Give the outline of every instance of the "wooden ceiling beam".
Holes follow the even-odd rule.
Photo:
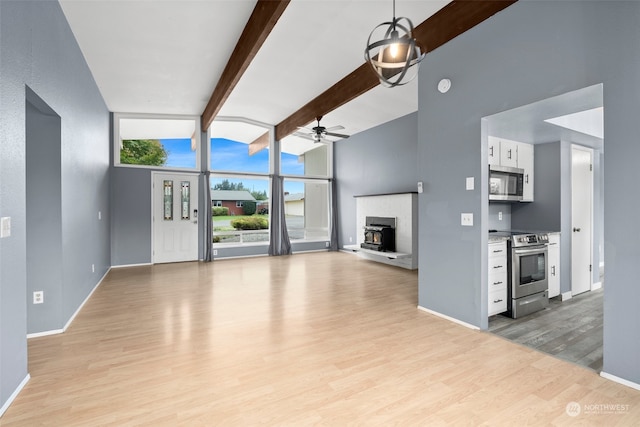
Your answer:
[[[290,0],[258,0],[251,15],[217,84],[201,116],[201,130],[208,129],[230,94],[272,30],[280,17],[290,2]]]
[[[481,0],[453,1],[424,21],[414,29],[414,36],[425,53],[432,51],[487,19],[496,13],[504,9],[518,0],[509,0],[487,1]],[[369,64],[365,63],[285,119],[276,126],[275,137],[279,140],[295,132],[298,128],[311,122],[318,116],[323,116],[361,95],[379,84],[377,76]]]

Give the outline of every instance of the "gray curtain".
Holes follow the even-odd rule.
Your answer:
[[[287,255],[291,255],[291,246],[286,224],[284,208],[284,195],[283,184],[284,178],[279,176],[272,176],[270,204],[271,223],[270,228],[270,242],[268,252],[270,256]]]
[[[204,202],[204,211],[201,216],[201,221],[204,221],[204,234],[205,238],[204,247],[204,254],[203,261],[209,262],[213,260],[212,241],[212,207],[210,181],[210,172],[208,171],[203,173],[202,178],[203,176]]]
[[[330,251],[338,251],[339,247],[338,238],[338,220],[337,197],[337,187],[336,178],[330,180]]]

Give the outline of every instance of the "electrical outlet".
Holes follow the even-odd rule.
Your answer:
[[[473,226],[473,213],[462,213],[461,216],[461,225],[464,226]]]
[[[328,242],[325,242],[325,246],[328,248],[330,243],[331,242],[326,241]]]
[[[501,222],[503,220],[503,216],[502,212],[499,212],[498,214],[498,218]]]
[[[44,292],[42,291],[34,291],[33,294],[33,304],[42,304],[44,301]]]
[[[352,243],[353,239],[350,235],[349,240],[349,242]]]
[[[93,264],[91,265],[92,273],[95,273],[95,264]]]
[[[214,249],[213,251],[213,255],[216,256],[218,255],[218,251]]]

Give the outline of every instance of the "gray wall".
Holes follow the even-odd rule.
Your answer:
[[[636,229],[635,216],[627,214],[640,202],[628,196],[637,192],[638,169],[635,164],[640,156],[640,146],[636,141],[640,128],[636,115],[640,108],[640,43],[640,2],[542,2],[521,0],[473,29],[429,54],[421,65],[419,86],[418,141],[418,178],[429,183],[427,190],[420,198],[420,226],[419,305],[480,327],[486,327],[486,275],[487,249],[486,187],[484,167],[488,154],[482,150],[482,117],[598,83],[604,83],[604,97],[606,154],[603,167],[608,172],[604,184],[604,229],[607,276],[605,291],[604,346],[604,372],[640,384],[640,313],[635,306],[640,297],[640,289],[635,280],[640,249],[629,236],[630,230]],[[464,179],[467,175],[480,178],[481,186],[475,191],[464,191]],[[476,220],[473,227],[460,227],[460,212],[474,212]],[[446,94],[439,94],[436,89],[438,81],[445,76],[452,80],[452,89]]]
[[[0,216],[10,216],[12,223],[12,236],[0,240],[0,409],[27,375],[27,317],[43,331],[61,329],[110,267],[108,152],[109,119],[108,111],[57,2],[47,1],[0,1]],[[27,255],[29,251],[26,229],[27,220],[26,151],[26,85],[61,117],[61,185],[62,275],[61,300],[48,302],[45,293],[45,304],[56,304],[59,316],[43,313],[44,319],[31,319],[32,311],[26,312],[31,299],[27,292]],[[98,211],[102,212],[102,220],[98,220]],[[90,268],[95,263],[95,274]],[[38,170],[32,172],[38,179]]]
[[[111,258],[113,266],[144,264],[151,263],[151,170],[147,169],[127,167],[112,167],[111,174]]]
[[[561,213],[561,167],[560,143],[536,144],[534,150],[534,203],[517,203],[513,205],[512,214],[512,228],[517,229],[524,229],[554,231],[560,231]]]
[[[334,174],[337,184],[337,195],[339,226],[339,247],[355,243],[361,230],[357,230],[356,221],[356,201],[353,196],[393,193],[415,192],[417,188],[417,165],[416,161],[417,137],[417,112],[352,136],[348,139],[334,143]]]

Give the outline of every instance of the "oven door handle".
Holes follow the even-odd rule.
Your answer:
[[[515,255],[523,255],[537,253],[543,252],[546,253],[548,248],[544,245],[541,246],[539,246],[524,248],[514,248],[513,250]]]

